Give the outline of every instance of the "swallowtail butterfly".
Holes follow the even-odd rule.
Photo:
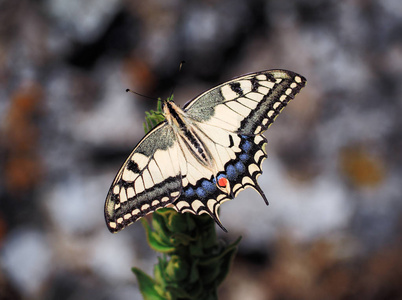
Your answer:
[[[181,110],[170,98],[163,103],[163,109],[165,120],[152,129],[138,144],[120,169],[111,186],[106,199],[105,208],[105,218],[108,229],[113,233],[121,230],[145,215],[163,207],[171,206],[179,212],[190,212],[197,215],[204,213],[208,213],[225,232],[226,230],[219,220],[218,209],[223,202],[232,199],[242,190],[248,187],[254,188],[268,205],[266,197],[257,183],[257,178],[262,172],[262,162],[267,156],[265,149],[266,139],[262,134],[273,122],[282,109],[286,106],[305,85],[306,79],[302,76],[286,70],[268,70],[240,76],[210,89],[187,103]]]

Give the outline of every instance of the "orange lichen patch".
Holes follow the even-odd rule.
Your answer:
[[[6,144],[9,149],[13,151],[30,151],[37,140],[38,134],[36,122],[36,118],[40,110],[40,102],[42,95],[38,86],[31,86],[17,91],[12,97],[10,108],[6,120],[5,128]]]
[[[361,146],[352,147],[343,149],[340,154],[340,166],[343,173],[353,185],[360,187],[365,186],[375,186],[379,184],[383,181],[385,174],[385,170],[383,162],[380,157],[376,156],[371,153],[365,148]]]
[[[11,105],[6,119],[4,125],[4,134],[3,145],[5,152],[5,163],[4,167],[6,188],[10,193],[26,191],[33,187],[40,180],[40,176],[42,172],[40,159],[38,153],[38,141],[39,133],[38,120],[42,112],[42,91],[39,85],[31,84],[16,91],[11,98]]]
[[[7,226],[6,221],[4,215],[5,214],[0,213],[0,250],[2,247],[7,234]]]
[[[12,156],[7,160],[5,168],[6,176],[6,185],[10,191],[24,191],[34,186],[38,181],[40,177],[42,170],[40,161],[36,158],[32,157],[16,156]]]

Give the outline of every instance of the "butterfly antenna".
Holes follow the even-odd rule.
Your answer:
[[[179,70],[177,75],[175,79],[175,83],[174,84],[171,92],[170,95],[169,99],[173,99],[174,91],[175,88],[177,84],[177,77],[178,79],[182,71],[185,61],[184,60],[180,62],[179,66]]]
[[[159,100],[156,98],[150,97],[136,92],[132,90],[127,88],[126,91],[126,92],[130,92],[139,96],[150,99],[155,100]]]

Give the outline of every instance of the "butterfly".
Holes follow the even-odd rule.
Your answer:
[[[218,209],[223,202],[233,199],[239,192],[248,187],[254,188],[262,197],[268,206],[267,199],[257,182],[258,176],[262,174],[262,162],[267,156],[265,149],[267,140],[262,134],[270,126],[281,111],[307,83],[303,76],[287,70],[267,70],[237,77],[204,92],[181,108],[174,103],[171,98],[163,102],[163,112],[165,119],[142,138],[119,170],[109,190],[105,204],[105,218],[108,229],[114,234],[144,216],[160,208],[171,207],[182,213],[189,212],[197,215],[205,213],[209,214],[222,229],[226,231],[218,216]]]

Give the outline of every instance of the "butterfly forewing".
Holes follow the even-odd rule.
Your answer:
[[[249,135],[253,135],[261,133],[269,127],[279,113],[286,105],[300,90],[305,85],[306,79],[295,73],[284,70],[269,70],[245,75],[231,80],[205,92],[187,104],[184,109],[188,116],[200,122],[207,123],[231,131]]]
[[[151,212],[157,209],[168,205],[178,198],[182,189],[180,168],[178,164],[179,153],[180,149],[175,136],[171,128],[165,123],[161,123],[140,141],[134,150],[125,162],[116,176],[108,194],[105,205],[105,216],[108,228],[113,232],[117,232],[146,214]]]
[[[188,103],[182,110],[178,108],[169,118],[178,118],[180,114],[184,118],[177,121],[178,126],[165,121],[155,128],[141,140],[119,171],[109,191],[105,206],[105,218],[110,231],[117,232],[146,214],[170,204],[179,212],[191,212],[195,214],[208,213],[225,230],[219,220],[217,211],[221,203],[231,199],[245,188],[251,187],[257,190],[268,204],[267,199],[257,183],[257,178],[262,172],[262,163],[266,156],[265,148],[266,140],[262,133],[271,125],[278,114],[306,83],[305,78],[293,72],[282,70],[271,70],[249,74],[235,78],[203,93]]]

